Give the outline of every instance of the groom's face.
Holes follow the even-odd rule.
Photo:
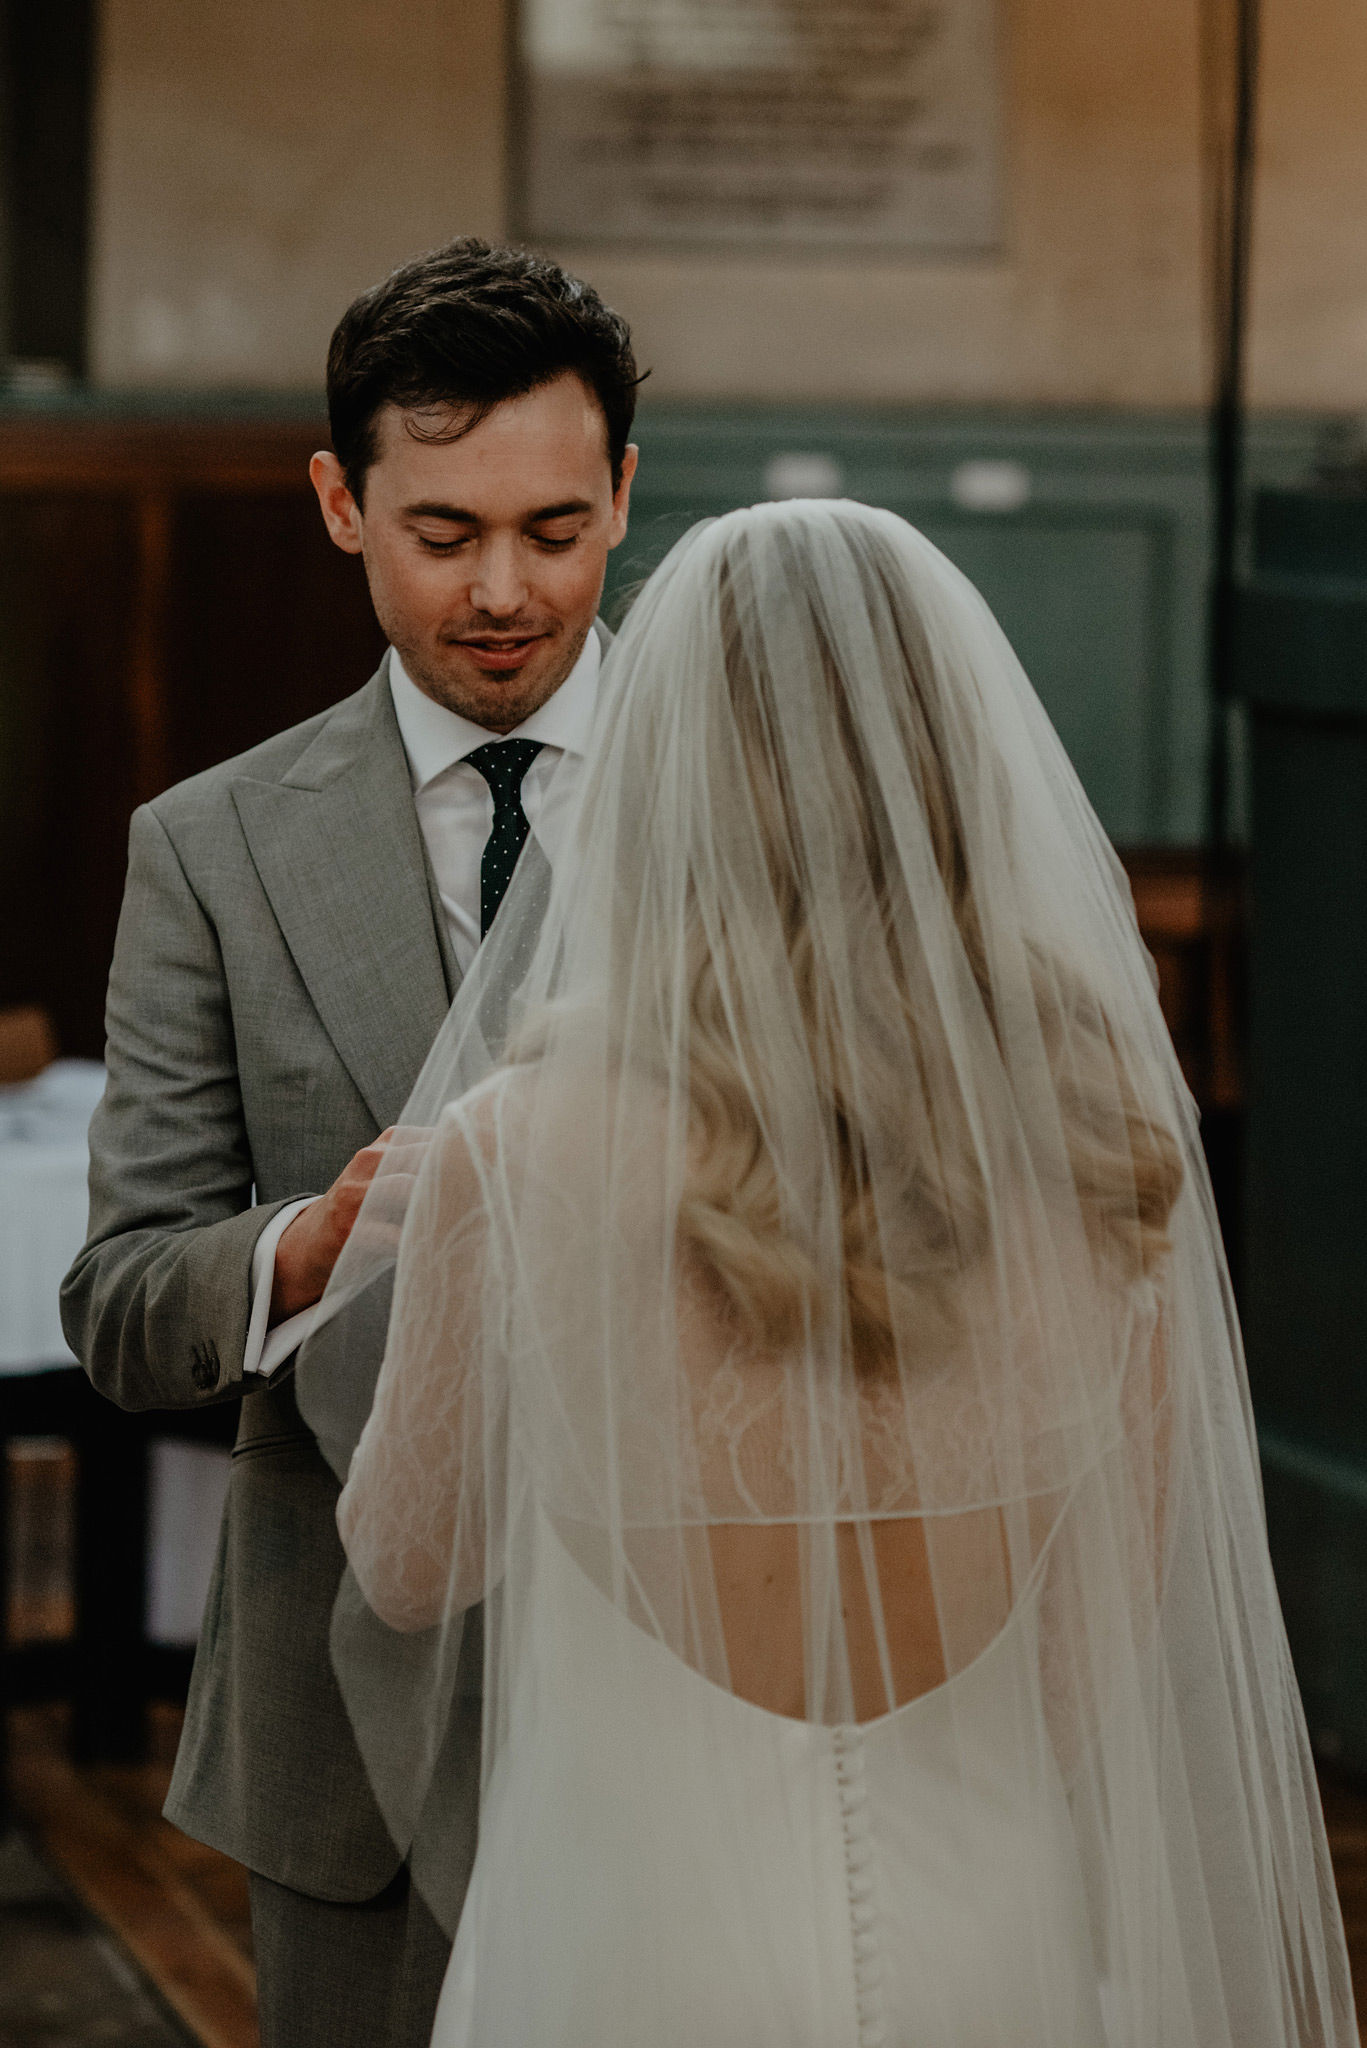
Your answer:
[[[378,621],[416,684],[435,700],[492,732],[510,732],[553,694],[573,668],[598,609],[608,553],[623,538],[636,451],[629,448],[621,482],[613,487],[603,413],[583,380],[571,372],[520,398],[501,403],[477,426],[454,441],[422,439],[449,424],[442,414],[407,415],[391,404],[376,419],[376,458],[366,475],[363,505],[356,505],[333,456],[315,456],[312,473],[330,535],[346,551],[362,553]]]

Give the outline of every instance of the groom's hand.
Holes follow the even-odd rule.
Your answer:
[[[325,1194],[299,1212],[283,1233],[276,1249],[270,1318],[273,1326],[317,1302],[357,1219],[363,1201],[396,1130],[392,1126],[355,1154]],[[404,1176],[411,1187],[411,1175]]]

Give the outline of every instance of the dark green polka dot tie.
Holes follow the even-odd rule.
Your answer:
[[[486,743],[464,757],[485,778],[494,798],[494,817],[481,860],[481,936],[489,933],[530,829],[521,798],[522,779],[541,745],[525,738]]]

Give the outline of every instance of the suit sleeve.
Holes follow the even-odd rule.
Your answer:
[[[108,1083],[91,1127],[89,1238],[62,1285],[62,1322],[68,1341],[96,1388],[126,1409],[185,1408],[240,1395],[252,1293],[251,1272],[254,1243],[282,1205],[251,1206],[253,1181],[226,978],[215,929],[191,887],[169,834],[153,810],[145,806],[132,819],[128,873],[110,980],[106,1018]]]

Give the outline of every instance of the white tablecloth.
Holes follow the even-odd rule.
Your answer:
[[[0,1377],[75,1365],[62,1334],[58,1310],[59,1284],[87,1234],[88,1123],[104,1087],[104,1068],[94,1062],[58,1061],[33,1083],[0,1089]],[[147,1634],[154,1643],[193,1643],[198,1633],[227,1482],[229,1455],[217,1447],[166,1439],[151,1444]]]
[[[104,1067],[91,1061],[58,1061],[33,1083],[0,1089],[0,1374],[70,1366],[75,1362],[62,1336],[58,1310],[58,1286],[86,1235],[87,1127],[104,1085]]]

